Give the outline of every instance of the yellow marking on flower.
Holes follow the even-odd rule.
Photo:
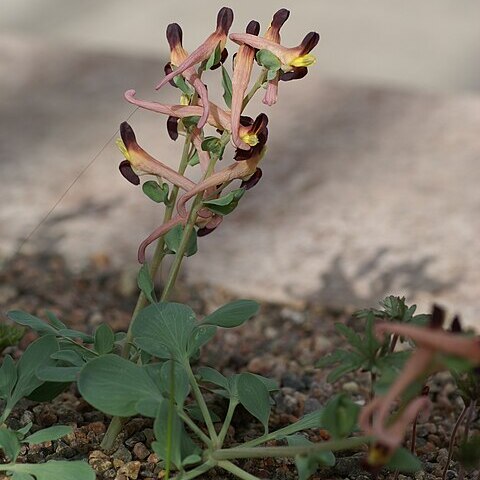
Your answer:
[[[312,65],[317,62],[316,61],[316,57],[315,56],[310,54],[305,54],[307,55],[300,56],[296,58],[291,62],[290,63],[291,66],[298,67],[307,67]]]
[[[180,98],[180,105],[187,106],[188,106],[190,101],[188,96],[184,94],[182,94]]]
[[[385,449],[377,446],[373,446],[370,450],[368,454],[367,462],[370,466],[375,467],[382,466],[388,463],[390,456]]]
[[[117,148],[118,148],[125,158],[125,159],[130,161],[130,155],[124,143],[121,138],[117,138],[115,143],[116,143]]]
[[[248,133],[242,136],[241,137],[242,141],[251,146],[256,146],[259,142],[258,138],[256,134],[255,134]]]

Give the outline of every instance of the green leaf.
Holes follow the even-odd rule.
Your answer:
[[[15,363],[10,355],[6,355],[3,360],[2,364],[0,368],[0,398],[6,399],[10,396],[13,389],[17,380],[17,372]]]
[[[63,322],[59,320],[57,316],[52,311],[46,310],[46,315],[51,325],[57,330],[66,329],[67,327]]]
[[[257,62],[262,66],[263,66],[268,70],[278,71],[281,67],[281,60],[268,50],[262,49],[257,52],[256,57]]]
[[[25,475],[33,475],[38,480],[95,480],[96,476],[94,470],[89,466],[87,462],[81,461],[56,461],[52,460],[42,464],[16,464],[9,466],[9,471],[12,472]]]
[[[37,402],[49,402],[51,401],[70,386],[71,381],[65,382],[59,382],[44,382],[26,397],[30,400]]]
[[[203,319],[202,323],[204,324],[215,325],[224,328],[229,328],[238,327],[258,313],[260,305],[256,302],[251,300],[238,300],[229,303],[221,307]]]
[[[155,303],[143,309],[136,318],[133,323],[132,330],[135,340],[139,347],[145,350],[149,353],[160,358],[172,359],[180,361],[188,359],[189,353],[189,348],[190,338],[196,326],[196,322],[194,313],[190,307],[177,303],[166,303]],[[167,356],[163,353],[161,352],[168,352]]]
[[[274,438],[278,440],[294,434],[300,431],[316,428],[323,428],[322,418],[323,414],[323,409],[319,409],[306,415],[296,422],[280,429],[274,432],[275,437]]]
[[[198,165],[200,163],[198,151],[196,149],[193,154],[190,158],[188,162],[188,165],[193,167],[194,166]]]
[[[182,464],[183,467],[186,467],[196,465],[202,462],[202,458],[197,454],[193,454],[183,459]]]
[[[75,339],[79,339],[88,344],[92,344],[94,343],[94,339],[92,336],[76,330],[70,329],[65,329],[57,331],[57,336],[66,338]]]
[[[480,458],[479,454],[480,450],[480,436],[478,434],[471,437],[468,441],[464,442],[460,445],[457,457],[460,462],[465,468],[472,469],[480,466]]]
[[[220,63],[221,55],[222,50],[220,42],[219,42],[213,53],[210,56],[205,65],[205,70],[208,70],[217,65]]]
[[[200,367],[198,370],[198,374],[199,374],[202,382],[208,382],[226,389],[228,389],[228,381],[226,377],[216,370],[210,367]]]
[[[336,323],[335,328],[341,335],[345,337],[350,345],[354,348],[360,352],[365,355],[367,353],[365,344],[361,337],[352,329],[348,327],[342,323]]]
[[[174,376],[174,396],[176,404],[182,407],[190,391],[190,386],[189,379],[184,367],[177,362],[173,362]],[[170,389],[171,381],[172,361],[167,361],[162,366],[160,372],[160,384],[162,388],[162,393],[165,398],[169,398],[171,394]]]
[[[11,461],[14,463],[20,452],[21,447],[18,439],[14,432],[2,427],[0,430],[0,449],[2,449],[5,455]],[[1,464],[0,467],[1,470]]]
[[[142,186],[143,193],[152,200],[157,203],[167,203],[168,200],[169,188],[168,184],[164,183],[163,182],[161,186],[157,181],[152,180],[150,181],[146,181]]]
[[[267,71],[267,81],[271,81],[275,79],[276,78],[278,74],[278,70],[276,69],[271,69]]]
[[[80,373],[82,367],[78,366],[66,367],[61,367],[44,365],[37,368],[36,373],[37,377],[41,380],[47,382],[75,382],[79,373]]]
[[[221,140],[217,137],[213,136],[208,136],[202,141],[201,145],[201,149],[204,151],[210,152],[214,155],[219,156],[223,147],[222,146]]]
[[[11,480],[36,480],[30,475],[25,473],[21,473],[17,472],[12,475]]]
[[[21,443],[34,444],[40,444],[49,441],[57,440],[69,434],[73,431],[72,427],[66,426],[54,426],[36,432],[29,436],[24,439]]]
[[[194,93],[192,88],[188,85],[182,75],[181,74],[175,77],[174,77],[173,81],[177,87],[178,88],[182,91],[182,93],[189,97]]]
[[[167,453],[170,446],[170,458],[172,462],[177,468],[181,467],[183,460],[192,455],[196,455],[201,451],[186,433],[183,424],[175,410],[173,413],[173,418],[170,442],[168,438],[168,421],[169,405],[167,400],[162,400],[160,404],[158,414],[154,423],[154,430],[156,441],[152,443],[152,447],[157,455],[164,460],[167,458]]]
[[[95,351],[101,355],[111,353],[114,347],[115,338],[114,333],[108,324],[102,324],[95,330],[94,341],[94,347]]]
[[[243,373],[238,376],[237,384],[238,394],[238,399],[245,409],[263,424],[266,434],[268,431],[268,423],[271,411],[270,396],[267,388],[264,383],[251,373]]]
[[[179,247],[182,239],[184,229],[182,225],[176,225],[164,236],[165,243],[170,253],[177,253]],[[190,236],[185,254],[188,257],[194,255],[197,251],[197,236],[195,231],[193,231]]]
[[[80,374],[78,385],[79,390],[84,399],[93,406],[106,414],[124,417],[132,416],[137,413],[136,403],[144,399],[161,399],[161,392],[148,373],[146,369],[116,355],[108,354],[97,358],[85,365]]]
[[[64,362],[68,363],[74,366],[83,366],[85,362],[83,358],[75,350],[69,349],[64,350],[60,350],[51,354],[50,358]]]
[[[397,449],[386,466],[386,467],[392,471],[398,470],[404,473],[414,473],[422,469],[422,465],[420,460],[409,451],[402,447]]]
[[[324,408],[322,416],[322,423],[324,428],[329,431],[333,439],[339,439],[347,437],[352,432],[356,426],[360,409],[359,405],[355,404],[346,394],[341,394],[335,396],[328,401]]]
[[[185,117],[181,120],[185,128],[185,129],[189,130],[193,128],[197,127],[198,121],[200,120],[200,116],[191,116],[189,117]]]
[[[25,326],[33,330],[42,335],[53,334],[55,335],[57,333],[57,329],[56,329],[47,323],[37,317],[25,312],[16,310],[17,311],[11,311],[7,313],[7,317],[11,320],[18,324]]]
[[[207,343],[215,336],[217,328],[214,326],[206,325],[202,325],[196,327],[192,333],[189,340],[188,345],[188,353],[190,357],[195,356],[201,347]]]
[[[209,210],[220,215],[226,215],[232,212],[238,205],[239,200],[241,199],[245,192],[245,189],[241,188],[232,191],[225,195],[217,199],[205,201],[203,203]]]
[[[336,460],[334,454],[330,451],[326,451],[324,452],[318,452],[307,455],[297,455],[295,458],[295,462],[299,476],[299,480],[306,480],[317,471],[319,467],[334,467]],[[288,445],[291,446],[310,446],[314,444],[307,439],[299,434],[287,437]]]
[[[229,74],[222,64],[221,70],[222,68],[222,86],[224,90],[223,97],[224,101],[228,108],[231,108],[233,90],[232,85],[232,81]]]
[[[50,335],[46,335],[33,342],[24,352],[17,364],[17,381],[10,397],[7,401],[6,410],[13,408],[16,403],[22,398],[27,396],[31,393],[43,383],[36,375],[36,371],[39,366],[47,365],[51,365],[55,362],[50,358],[51,354],[58,350],[58,343],[54,336]]]

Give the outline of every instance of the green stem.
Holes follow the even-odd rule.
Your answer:
[[[178,415],[199,438],[201,440],[209,447],[213,446],[211,441],[208,437],[192,420],[183,410],[177,410]]]
[[[240,478],[244,480],[260,480],[259,477],[253,476],[255,475],[250,474],[239,467],[228,461],[220,461],[219,463],[218,461],[218,466]]]
[[[198,210],[201,208],[203,196],[203,192],[199,192],[195,197],[185,226],[183,232],[182,237],[167,279],[160,301],[163,302],[167,300],[175,284],[186,251],[188,246],[190,237],[194,229],[197,219]],[[203,178],[206,179],[213,173],[215,165],[220,156],[212,156],[207,169]],[[225,133],[221,140],[223,148],[228,143],[230,135]]]
[[[297,455],[305,455],[325,451],[334,451],[351,449],[360,447],[369,442],[374,437],[364,436],[345,439],[329,441],[306,446],[267,447],[247,448],[237,447],[229,449],[221,449],[211,453],[212,459],[219,461],[240,458],[253,458],[280,457],[284,458],[293,457]]]
[[[214,427],[212,419],[205,401],[194,375],[190,365],[187,360],[184,365],[196,400],[206,424],[211,440],[215,443],[217,443],[217,434]]]
[[[203,464],[188,472],[183,472],[179,475],[173,478],[172,480],[191,480],[205,473],[212,468],[215,464],[211,462],[207,462]]]
[[[242,108],[242,112],[254,96],[258,90],[262,87],[263,83],[266,81],[267,71],[266,69],[263,69],[260,74],[252,88],[245,97],[243,101]]]
[[[169,480],[170,476],[171,461],[172,447],[173,423],[173,417],[175,410],[175,365],[173,360],[171,360],[170,378],[169,393],[170,393],[168,414],[167,423],[167,433],[166,437],[167,441],[167,453],[166,457],[165,478],[167,480]]]
[[[237,401],[232,398],[231,398],[229,402],[229,404],[226,416],[221,430],[218,436],[218,442],[219,446],[222,446],[224,441],[233,417],[234,412],[238,404],[238,401]]]
[[[130,354],[132,341],[132,327],[135,319],[141,310],[147,306],[148,300],[144,294],[140,292],[135,308],[133,312],[121,354],[123,358],[128,358]],[[122,429],[125,419],[118,417],[114,417],[111,422],[103,439],[100,447],[105,450],[110,450],[115,440]],[[161,237],[157,242],[150,268],[150,275],[153,280],[158,271],[165,256],[165,246],[164,237]],[[182,175],[188,166],[189,152],[191,145],[191,136],[189,133],[185,139],[182,155],[178,171]],[[174,186],[171,192],[168,204],[165,209],[164,218],[164,222],[170,220],[173,214],[179,189],[178,186]]]

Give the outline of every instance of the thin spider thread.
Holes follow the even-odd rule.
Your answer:
[[[14,258],[18,256],[25,245],[37,232],[45,223],[50,217],[70,191],[84,174],[88,171],[105,150],[115,138],[119,132],[119,129],[117,129],[94,156],[90,161],[80,172],[69,185],[61,195],[40,221],[21,242],[14,255]],[[139,107],[135,107],[127,117],[125,121],[127,121],[135,114]]]

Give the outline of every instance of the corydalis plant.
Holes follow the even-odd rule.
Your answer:
[[[427,413],[430,405],[428,397],[419,393],[429,375],[449,368],[452,363],[458,364],[457,358],[467,361],[467,369],[480,365],[480,338],[472,338],[443,330],[444,311],[436,306],[433,311],[429,327],[423,327],[407,324],[379,322],[375,329],[378,339],[383,340],[387,334],[409,339],[415,343],[415,349],[405,364],[400,374],[385,394],[375,398],[363,408],[359,418],[359,425],[365,433],[375,436],[376,442],[369,455],[368,461],[371,466],[376,467],[384,465],[401,445],[408,428],[422,412]],[[391,415],[398,401],[400,401],[400,407],[396,414]]]

